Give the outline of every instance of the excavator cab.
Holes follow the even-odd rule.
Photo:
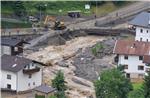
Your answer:
[[[50,28],[56,30],[61,30],[66,29],[66,27],[64,23],[65,22],[59,21],[57,21],[55,17],[52,17],[47,15],[45,19],[44,25],[46,26],[44,26],[45,28],[46,29]]]
[[[61,30],[66,29],[66,25],[65,27],[64,22],[59,21],[55,21],[55,24],[53,28],[55,30]]]

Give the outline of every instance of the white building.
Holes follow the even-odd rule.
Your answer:
[[[115,59],[115,61],[119,64],[117,65],[122,65],[124,66],[124,70],[126,74],[127,77],[133,79],[142,79],[148,70],[149,72],[150,70],[150,66],[147,65],[150,65],[150,42],[135,41],[133,40],[134,41],[128,40],[117,40],[114,49],[113,53],[117,54],[117,55]]]
[[[141,81],[146,73],[147,75],[147,71],[150,71],[150,13],[148,12],[142,12],[133,19],[133,20],[129,23],[135,27],[136,34],[135,39],[136,40],[120,40],[116,41],[115,47],[114,48],[113,53],[117,54],[117,57],[116,55],[115,60],[118,64],[118,66],[121,65],[123,65],[125,73],[126,73],[126,77],[130,78],[131,80],[132,81],[141,79]]]
[[[43,64],[39,62],[24,58],[25,57],[12,56],[4,54],[1,58],[1,84],[0,86],[2,90],[10,90],[18,92],[23,91],[29,90],[41,85],[42,81],[42,70],[41,68]]]
[[[132,21],[129,22],[129,24],[133,25],[135,28],[136,33],[135,40],[137,41],[141,41],[150,42],[150,13],[148,12],[143,12],[141,13],[135,17]]]

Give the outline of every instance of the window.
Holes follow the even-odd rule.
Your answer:
[[[147,32],[148,34],[148,29]]]
[[[7,79],[10,79],[11,81],[11,75],[7,75]]]
[[[11,85],[9,84],[7,84],[7,88],[10,89],[11,89]]]
[[[140,38],[140,41],[142,41],[142,38]]]
[[[128,57],[127,55],[123,57],[125,58],[123,59],[126,59],[127,61]]]
[[[139,56],[139,60],[143,60],[143,56]]]
[[[30,86],[30,83],[28,83],[28,86]]]
[[[140,32],[143,33],[143,29],[140,29]]]
[[[144,66],[139,65],[138,68],[138,70],[144,70]]]
[[[124,65],[124,69],[128,69],[128,65]]]
[[[35,82],[33,82],[33,85],[35,85]]]
[[[148,43],[148,38],[147,41]]]
[[[130,74],[128,72],[126,75],[127,78],[130,78]]]
[[[29,78],[32,78],[32,75],[30,73]]]
[[[14,47],[14,51],[18,51],[18,47]]]

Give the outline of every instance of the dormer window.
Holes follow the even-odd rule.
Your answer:
[[[140,32],[143,33],[143,29],[140,29]]]

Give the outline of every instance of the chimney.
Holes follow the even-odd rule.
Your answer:
[[[130,47],[132,48],[136,48],[136,43],[132,43],[134,44]]]
[[[136,48],[136,44],[134,42],[133,44],[133,48]]]

